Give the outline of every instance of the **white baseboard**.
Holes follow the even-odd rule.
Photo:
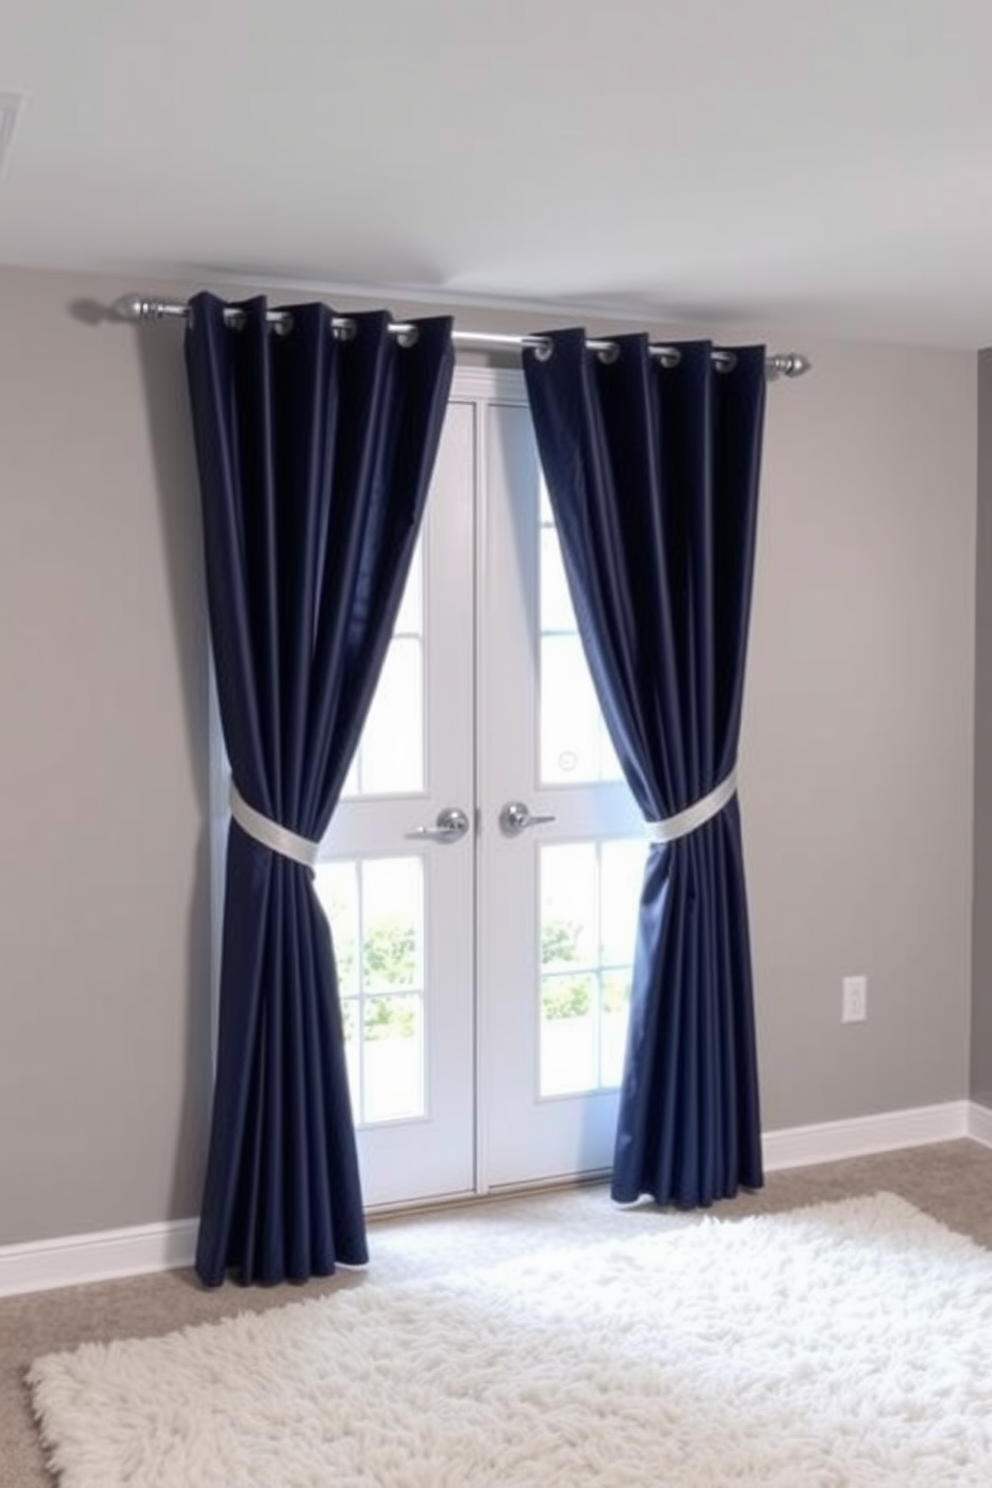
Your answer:
[[[970,1102],[963,1100],[947,1103],[764,1133],[763,1139],[763,1158],[766,1171],[803,1166],[919,1146],[971,1135]]]
[[[0,1247],[0,1297],[180,1268],[191,1265],[194,1258],[198,1221],[185,1220]]]
[[[193,1265],[198,1221],[193,1219],[0,1247],[0,1297],[169,1270]],[[880,1153],[966,1137],[992,1148],[992,1109],[964,1100],[955,1102],[765,1133],[763,1139],[764,1166],[770,1171]]]
[[[992,1109],[972,1101],[969,1105],[968,1135],[973,1139],[988,1147],[992,1148]]]

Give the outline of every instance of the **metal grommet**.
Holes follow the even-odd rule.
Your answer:
[[[605,365],[610,365],[614,363],[618,360],[620,353],[620,348],[615,342],[598,350],[596,354],[599,361]]]
[[[549,361],[553,355],[554,345],[550,340],[542,339],[536,343],[532,349],[536,360],[543,363]]]
[[[293,317],[291,313],[287,311],[279,314],[278,318],[274,320],[273,325],[276,334],[280,336],[286,336],[293,330]]]
[[[396,337],[399,346],[403,348],[408,348],[414,346],[419,339],[419,330],[417,326],[413,325],[404,326],[398,330]]]
[[[357,328],[354,320],[345,318],[332,323],[332,330],[335,338],[343,342],[348,342],[354,340],[357,334]]]

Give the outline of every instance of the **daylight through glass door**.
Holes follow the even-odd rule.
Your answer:
[[[350,1085],[368,1206],[401,1204],[556,1178],[608,1167],[626,1031],[634,930],[646,849],[643,830],[603,724],[582,653],[519,375],[457,373],[420,544],[377,694],[315,877],[332,928],[345,1024]]]

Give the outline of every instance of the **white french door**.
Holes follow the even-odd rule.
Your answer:
[[[458,372],[455,379],[419,550],[370,717],[317,871],[317,887],[331,922],[345,1014],[349,1070],[366,1204],[374,1208],[546,1181],[609,1167],[625,1033],[635,921],[646,848],[643,828],[607,739],[581,652],[519,373]]]

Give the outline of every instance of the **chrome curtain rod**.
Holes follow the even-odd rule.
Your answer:
[[[154,298],[136,294],[121,296],[112,307],[118,318],[134,323],[170,319],[187,319],[190,307],[186,301]],[[482,350],[519,350],[525,347],[534,347],[539,355],[550,355],[551,343],[542,335],[512,334],[455,330],[451,333],[455,345]],[[799,353],[771,353],[765,358],[768,377],[798,377],[810,370],[811,360]],[[652,343],[651,354],[667,367],[677,365],[680,357],[677,347]],[[275,309],[267,311],[267,319],[277,331],[288,332],[292,322],[291,311]],[[587,348],[609,361],[617,350],[615,343],[607,339],[588,339]],[[404,345],[416,337],[416,329],[412,324],[396,322],[390,325],[389,330]],[[332,331],[344,340],[354,333],[354,322],[344,315],[332,318]],[[735,362],[733,352],[714,348],[712,359],[719,370],[730,370]],[[244,314],[234,306],[224,310],[225,323],[236,328],[243,324]]]

